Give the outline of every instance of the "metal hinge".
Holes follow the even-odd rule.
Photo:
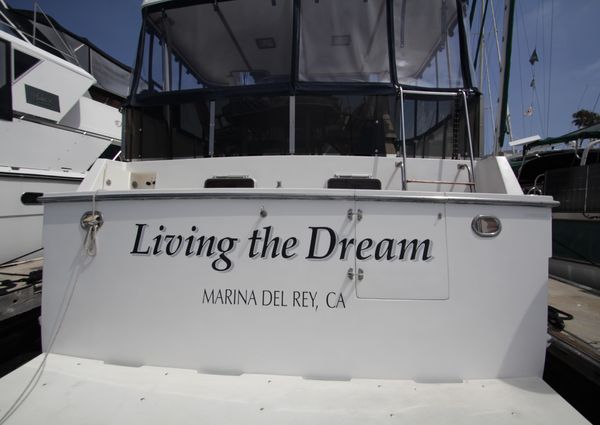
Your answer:
[[[364,272],[360,267],[356,273],[355,273],[353,268],[349,268],[347,272],[347,277],[352,280],[356,279],[355,278],[355,276],[358,281],[362,281],[364,278]]]
[[[353,209],[348,209],[347,214],[347,218],[350,220],[352,220],[354,215],[356,215],[357,221],[361,221],[363,217],[363,213],[361,209],[359,209],[355,212],[354,213]]]

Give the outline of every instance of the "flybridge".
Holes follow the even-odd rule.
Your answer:
[[[263,85],[299,84],[298,89],[306,82],[337,84],[380,84],[449,89],[470,86],[469,71],[460,45],[465,33],[462,12],[461,1],[441,0],[424,3],[399,0],[346,0],[342,1],[280,0],[275,1],[247,0],[211,1],[189,2],[148,2],[144,4],[146,15],[144,26],[147,36],[142,42],[144,56],[137,66],[142,74],[136,85],[136,94],[143,94],[186,90]],[[218,51],[218,55],[206,55]]]
[[[398,261],[429,261],[433,259],[433,241],[429,239],[405,238],[388,238],[376,239],[367,237],[360,240],[352,237],[340,237],[332,228],[325,226],[308,226],[306,237],[285,237],[275,236],[274,226],[267,226],[260,229],[255,229],[247,239],[249,243],[247,252],[243,255],[250,259],[293,259],[299,255],[308,260],[348,260],[351,254],[355,253],[357,260]],[[188,257],[203,257],[212,259],[211,268],[216,271],[226,272],[232,269],[234,264],[230,256],[236,249],[243,237],[218,237],[214,235],[198,235],[199,227],[195,225],[191,226],[189,235],[168,233],[166,225],[160,225],[154,236],[144,235],[150,226],[139,222],[135,227],[135,235],[131,255],[157,256],[164,255],[171,257],[182,255]],[[303,251],[301,247],[303,239],[309,240],[308,249]]]

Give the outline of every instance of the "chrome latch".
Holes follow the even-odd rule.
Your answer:
[[[96,239],[96,234],[98,230],[103,224],[103,218],[101,212],[97,211],[86,211],[82,216],[80,220],[80,224],[83,229],[86,230],[86,235],[84,241],[84,248],[86,252],[89,256],[95,256],[97,252]]]
[[[347,272],[347,276],[350,280],[354,280],[355,278],[359,281],[362,281],[364,278],[364,272],[360,267],[356,273],[355,273],[353,268],[349,268]]]

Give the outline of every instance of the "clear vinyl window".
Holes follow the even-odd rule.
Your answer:
[[[423,87],[440,88],[464,87],[461,62],[459,30],[458,25],[458,13],[455,0],[394,0],[395,55],[398,80],[400,84]]]
[[[151,74],[153,80],[151,85],[138,84],[138,93],[145,92],[175,91],[198,88],[236,87],[290,81],[292,49],[292,0],[267,1],[263,0],[232,0],[224,2],[212,2],[163,10],[150,14],[146,22],[146,36],[142,69],[142,79],[147,83]]]
[[[299,81],[335,82],[390,82],[388,41],[387,36],[387,13],[385,0],[330,0],[324,1],[302,0],[300,11]]]

